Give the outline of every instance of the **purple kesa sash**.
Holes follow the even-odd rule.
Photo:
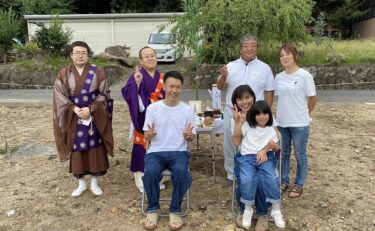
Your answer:
[[[73,148],[73,152],[80,152],[89,150],[94,147],[101,145],[103,141],[95,124],[93,120],[91,122],[88,127],[80,122],[78,118],[77,123],[75,138]],[[95,65],[91,64],[87,75],[85,81],[83,88],[81,90],[81,94],[72,96],[69,96],[69,100],[79,107],[89,107],[99,94],[99,91],[89,92],[92,81],[95,73],[96,67]]]

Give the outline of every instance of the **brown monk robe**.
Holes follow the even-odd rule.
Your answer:
[[[98,92],[92,99],[92,103],[86,107],[80,107],[69,97],[82,95],[87,75],[88,76],[90,64],[88,62],[89,49],[86,43],[80,42],[74,42],[72,46],[71,56],[74,64],[64,67],[58,74],[54,84],[53,103],[53,121],[55,138],[60,160],[64,161],[70,159],[70,171],[79,181],[79,186],[72,194],[73,197],[79,196],[85,191],[87,187],[83,176],[89,173],[92,177],[90,190],[96,195],[101,195],[102,191],[98,185],[96,177],[104,175],[109,167],[108,155],[113,156],[113,149],[114,143],[110,116],[107,110],[107,103],[106,99],[110,99],[108,83],[104,70],[98,67],[94,70],[91,84],[89,87],[89,92]],[[80,119],[89,119],[91,114],[92,123],[100,134],[99,139],[101,143],[82,151],[77,151],[73,150],[77,136],[77,124]],[[81,110],[87,110],[87,115],[83,117]],[[88,55],[85,63],[84,55]]]

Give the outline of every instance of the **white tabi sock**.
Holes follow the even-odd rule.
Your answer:
[[[83,177],[79,179],[78,178],[79,185],[73,192],[71,195],[73,196],[71,197],[77,197],[81,196],[83,192],[87,189],[86,183],[84,178]]]
[[[143,193],[144,189],[143,182],[142,178],[144,174],[143,172],[134,172],[134,177],[136,186],[141,193]]]
[[[99,187],[97,177],[92,176],[91,179],[90,190],[91,188],[92,193],[98,196],[102,195],[103,193],[101,188]]]

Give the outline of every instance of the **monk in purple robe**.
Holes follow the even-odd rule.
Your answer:
[[[152,103],[164,98],[163,81],[163,74],[156,70],[157,60],[157,56],[155,50],[146,46],[139,51],[139,61],[142,66],[140,69],[136,68],[135,72],[131,75],[122,90],[123,97],[128,105],[132,123],[131,130],[131,136],[133,139],[133,144],[130,169],[134,174],[135,181],[136,185],[141,192],[143,192],[143,184],[142,180],[144,169],[144,158],[146,151],[146,144],[143,132],[143,128],[147,107]]]
[[[87,188],[84,176],[90,174],[91,178],[90,188],[93,193],[98,196],[103,193],[101,188],[99,187],[97,177],[104,175],[109,167],[108,155],[113,156],[113,148],[114,144],[111,120],[112,107],[113,107],[109,94],[109,89],[108,82],[103,69],[89,63],[90,49],[86,43],[81,41],[76,41],[71,44],[71,57],[74,64],[64,67],[58,74],[54,84],[53,101],[53,124],[56,144],[60,159],[62,161],[70,160],[70,171],[78,181],[79,185],[72,193],[73,198],[81,195]]]

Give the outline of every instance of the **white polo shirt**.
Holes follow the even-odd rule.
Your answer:
[[[316,94],[315,85],[312,74],[301,68],[294,73],[290,74],[283,72],[276,75],[275,82],[276,89],[274,94],[278,96],[278,100],[276,114],[276,118],[279,126],[284,127],[299,127],[308,126],[310,123],[310,118],[308,108],[308,97],[315,96]]]
[[[247,64],[242,58],[240,58],[227,64],[228,71],[228,75],[226,80],[227,86],[226,101],[227,105],[232,106],[231,98],[233,93],[234,89],[240,85],[246,84],[250,86],[254,92],[256,96],[256,100],[264,100],[264,91],[274,91],[274,77],[271,68],[265,63],[256,58]]]

